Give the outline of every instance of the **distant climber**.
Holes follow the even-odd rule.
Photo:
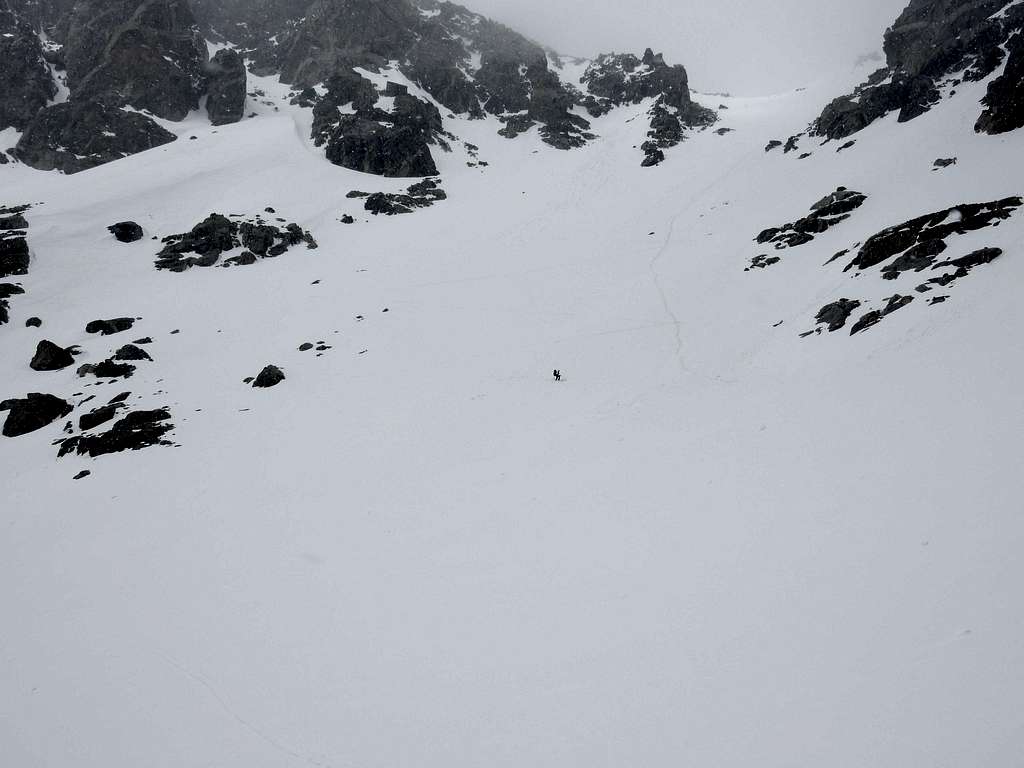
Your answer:
[[[553,370],[553,375],[556,382],[560,382],[562,377],[561,375],[561,371],[557,369]]]

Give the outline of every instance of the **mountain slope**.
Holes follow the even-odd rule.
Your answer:
[[[173,444],[104,456],[57,455],[65,419],[0,445],[4,489],[1,604],[11,623],[0,635],[0,737],[11,764],[98,766],[622,765],[807,766],[1007,766],[1017,759],[1024,722],[1015,704],[1024,668],[1020,603],[1020,358],[1013,333],[1024,321],[1016,289],[1023,275],[1024,212],[945,239],[948,249],[924,269],[884,279],[880,266],[843,271],[872,236],[926,214],[1022,195],[1024,133],[975,134],[985,80],[902,125],[892,113],[866,127],[847,150],[801,139],[806,156],[763,149],[770,137],[792,135],[850,83],[822,83],[771,98],[721,99],[721,133],[695,132],[659,168],[638,167],[654,97],[592,118],[593,140],[571,152],[554,151],[535,128],[508,142],[490,121],[446,116],[452,152],[435,152],[445,199],[408,215],[373,216],[349,190],[404,194],[411,180],[369,176],[330,164],[311,139],[314,117],[276,77],[252,77],[254,119],[216,128],[199,115],[159,124],[180,140],[73,176],[0,166],[6,205],[24,204],[32,263],[10,305],[10,324],[0,327],[5,399],[43,391],[69,400],[74,420],[128,390],[127,411],[169,410]],[[156,271],[162,237],[188,232],[214,212],[279,226],[294,222],[317,241],[243,267]],[[801,246],[754,241],[761,231],[808,218],[813,204],[843,186],[866,199]],[[96,364],[144,336],[149,356],[128,379],[76,375],[77,364]],[[949,285],[918,293],[927,278],[956,272],[936,264],[989,247],[1004,253]],[[41,339],[82,348],[76,365],[50,372],[28,367]],[[807,335],[821,309],[841,299],[862,302],[841,329]],[[396,69],[358,70],[383,92],[389,80],[430,104],[431,96]],[[854,322],[896,293],[915,301],[852,336]],[[131,330],[101,337],[84,331],[90,320],[137,317]],[[105,228],[128,219],[143,226],[143,240],[119,244]],[[287,378],[269,390],[243,384],[273,363]],[[746,271],[760,255],[781,260]]]

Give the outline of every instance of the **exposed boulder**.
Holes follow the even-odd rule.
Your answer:
[[[40,111],[29,125],[13,151],[15,157],[31,167],[41,170],[58,170],[70,174],[75,173],[174,141],[177,137],[144,115],[115,108],[93,101],[77,101],[53,105]]]
[[[247,76],[244,61],[236,51],[229,49],[220,49],[206,66],[207,99],[206,108],[211,123],[216,126],[234,123],[242,119],[245,110]]]
[[[280,367],[273,365],[268,365],[259,374],[252,383],[253,388],[270,388],[275,386],[285,380],[285,375]]]
[[[127,344],[118,349],[112,359],[119,361],[152,361],[152,357],[144,350],[133,344]]]
[[[23,130],[39,110],[44,107],[58,92],[44,59],[42,46],[39,36],[29,23],[0,4],[0,131],[10,127]]]
[[[97,378],[109,379],[124,378],[131,378],[134,374],[136,367],[131,364],[115,362],[114,358],[109,358],[97,364],[85,364],[79,367],[77,374],[81,377],[91,375]]]
[[[99,333],[104,336],[111,335],[131,329],[135,322],[134,318],[123,317],[106,320],[95,320],[88,323],[85,329],[87,333],[92,334]]]
[[[144,235],[142,227],[135,222],[128,221],[117,223],[108,227],[108,231],[110,231],[119,242],[126,243],[130,243],[138,241],[142,239]]]
[[[35,353],[30,363],[30,368],[36,371],[56,371],[74,365],[75,359],[71,351],[45,339],[39,342]]]
[[[50,394],[31,393],[22,399],[11,399],[0,402],[0,411],[10,411],[3,427],[2,434],[7,437],[16,437],[36,431],[68,415],[73,409],[71,405],[62,399]]]

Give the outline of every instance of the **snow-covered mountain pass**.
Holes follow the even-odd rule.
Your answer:
[[[856,135],[852,148],[803,137],[791,152],[764,146],[800,132],[840,88],[830,83],[767,99],[697,98],[720,111],[718,124],[690,135],[658,168],[638,167],[649,102],[591,120],[595,140],[569,153],[546,147],[535,130],[511,142],[496,135],[494,119],[446,118],[452,152],[434,151],[445,199],[406,215],[372,216],[351,192],[403,194],[414,180],[371,177],[331,165],[309,139],[311,118],[273,78],[252,78],[258,117],[218,128],[199,118],[166,125],[180,140],[73,176],[0,166],[0,205],[24,205],[31,262],[0,333],[0,399],[52,393],[74,410],[33,433],[1,439],[0,730],[4,765],[100,767],[463,766],[1012,766],[1021,754],[1024,616],[1016,592],[1024,574],[1020,399],[1024,210],[1024,134],[974,135],[982,82],[905,125],[889,114]],[[215,212],[234,224],[209,227],[239,238],[293,223],[308,236],[277,256],[230,268],[155,269],[163,238],[189,232]],[[82,431],[79,420],[127,391],[113,418],[167,409],[149,425],[166,445],[89,456],[113,421]],[[867,257],[895,246],[885,230],[901,224],[898,254],[941,226],[945,251],[929,245],[894,272]],[[74,364],[51,372],[29,367],[41,340],[79,349]],[[129,377],[86,374],[130,343],[146,352]],[[129,220],[142,225],[143,239],[121,244],[106,227]],[[126,318],[135,323],[111,335],[85,332],[89,322]],[[286,378],[270,389],[244,383],[274,364]],[[849,333],[872,310],[880,322]]]

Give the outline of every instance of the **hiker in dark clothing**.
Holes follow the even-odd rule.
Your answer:
[[[553,370],[553,375],[556,382],[560,382],[561,380],[561,371],[557,369]]]

